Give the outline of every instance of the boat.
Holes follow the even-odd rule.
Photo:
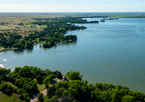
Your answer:
[[[105,22],[105,19],[101,19],[103,20],[100,20],[100,22]]]

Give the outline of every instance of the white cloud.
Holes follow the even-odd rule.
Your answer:
[[[33,6],[19,5],[0,5],[0,12],[22,12],[20,11],[27,12],[32,12],[36,10],[37,11],[41,11],[42,8],[38,6]]]
[[[140,5],[142,3],[137,3],[137,5]]]
[[[23,5],[0,5],[0,12],[50,12],[55,10],[57,9],[53,7],[41,6],[35,6],[31,5],[33,6]]]
[[[54,7],[56,6],[37,6],[31,5],[33,6],[23,5],[0,5],[0,12],[72,12],[76,11],[77,13],[78,9],[76,8],[67,6],[63,5],[62,7],[62,5],[60,6]]]

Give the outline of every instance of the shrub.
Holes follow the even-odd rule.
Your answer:
[[[44,102],[43,96],[44,98],[43,93],[39,93],[38,98],[40,102]]]
[[[42,83],[43,78],[39,75],[36,77],[36,79],[38,83]]]

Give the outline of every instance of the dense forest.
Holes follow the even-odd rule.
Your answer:
[[[73,71],[67,72],[66,75],[62,75],[60,71],[56,70],[57,71],[52,71],[48,69],[42,70],[41,68],[30,66],[26,66],[22,67],[16,67],[12,73],[10,69],[6,69],[0,68],[0,91],[1,91],[5,94],[10,95],[15,94],[13,93],[20,95],[20,99],[29,102],[32,95],[39,92],[38,88],[38,84],[42,84],[46,86],[44,87],[47,88],[47,96],[44,97],[42,93],[38,94],[38,98],[40,102],[75,102],[145,102],[145,94],[137,91],[132,91],[127,87],[119,85],[97,83],[94,85],[85,80],[86,81],[82,80],[82,76],[79,72]],[[59,80],[61,81],[56,81]]]

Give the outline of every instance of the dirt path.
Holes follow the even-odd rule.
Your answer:
[[[47,88],[43,90],[38,93],[34,94],[31,98],[30,102],[35,102],[39,99],[37,97],[39,93],[43,93],[44,97],[47,95],[47,89],[49,88]],[[48,86],[51,87],[53,85]]]
[[[43,93],[44,97],[47,95],[47,89],[49,88],[47,88],[43,90],[38,93],[35,94],[31,97],[30,102],[35,102],[39,99],[37,97],[39,93]],[[60,81],[63,81],[59,79],[56,80],[58,81],[54,81],[53,84],[55,84]],[[51,87],[53,85],[48,86]]]
[[[38,100],[37,97],[39,93],[36,93],[36,94],[32,96],[30,102],[36,102]],[[40,91],[40,93],[43,93],[44,97],[47,95],[47,89],[43,89],[45,90]]]

